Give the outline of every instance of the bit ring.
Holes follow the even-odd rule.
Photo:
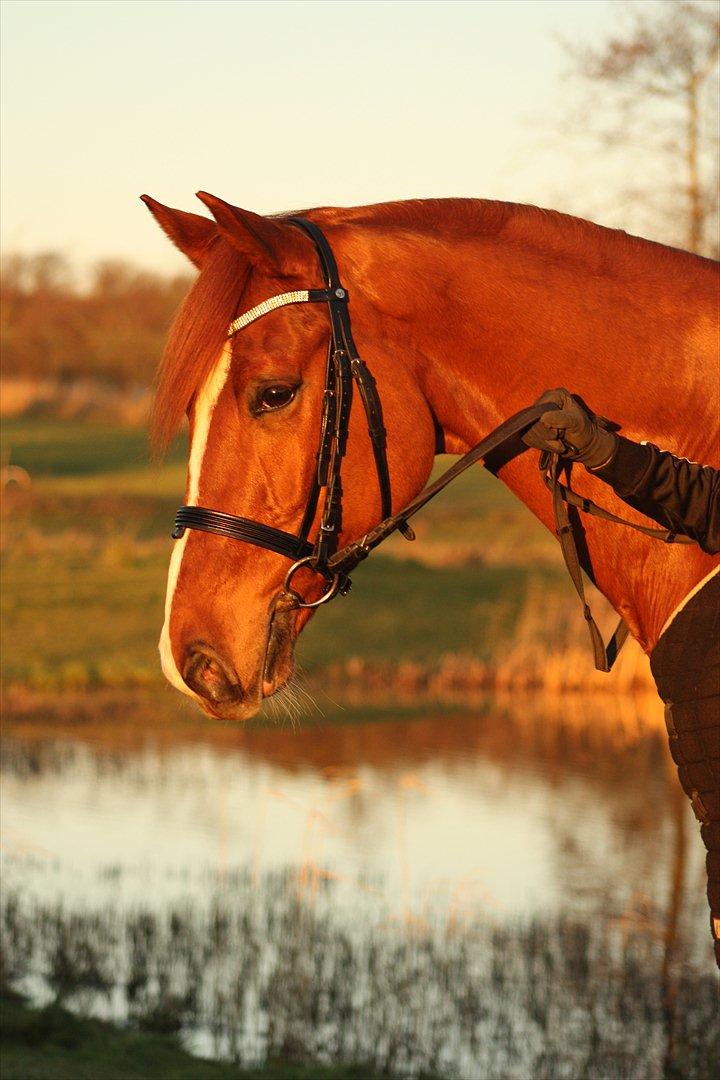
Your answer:
[[[332,573],[324,571],[313,565],[314,556],[310,555],[297,561],[291,566],[285,578],[283,590],[295,599],[298,608],[314,609],[332,600],[340,591],[343,575],[339,573]],[[308,566],[317,573],[323,576],[328,583],[328,589],[319,599],[309,602],[304,601],[300,594],[291,588],[291,580],[297,570],[304,566]]]

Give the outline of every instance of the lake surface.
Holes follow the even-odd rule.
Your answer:
[[[435,965],[445,942],[463,937],[486,958],[492,949],[479,941],[512,942],[517,927],[551,927],[542,954],[550,956],[568,925],[588,929],[588,955],[598,959],[606,948],[622,965],[631,949],[640,949],[650,978],[667,978],[670,963],[678,973],[712,971],[704,892],[704,851],[694,819],[680,790],[660,734],[621,748],[602,731],[604,703],[574,703],[598,712],[598,732],[590,737],[560,730],[552,709],[519,700],[514,713],[488,703],[472,715],[455,714],[337,724],[308,723],[298,729],[244,731],[235,744],[225,728],[221,742],[197,733],[160,742],[147,726],[117,747],[109,730],[90,739],[83,731],[5,736],[2,763],[1,808],[3,890],[14,897],[29,919],[53,909],[70,914],[106,913],[108,927],[143,912],[161,925],[168,912],[184,912],[199,934],[219,905],[246,904],[278,912],[292,942],[285,903],[317,917],[351,942],[357,972],[364,968],[362,936],[396,949],[400,940],[423,938]],[[244,1020],[242,1039],[195,1024],[196,1047],[255,1060],[263,1059],[267,1022]],[[434,1068],[486,1069],[458,1028],[455,1052],[445,1046]],[[115,987],[104,1010],[122,1018],[130,1006]],[[396,1070],[411,1075],[430,1060],[407,1052]],[[497,1058],[495,1067],[518,1077],[529,1064],[518,1049],[517,1064]],[[270,948],[274,930],[252,922],[258,951]],[[40,968],[49,961],[37,955],[30,981],[37,992]],[[258,963],[258,1017],[267,988]],[[467,968],[467,985],[485,977]],[[314,925],[310,955],[319,953]]]

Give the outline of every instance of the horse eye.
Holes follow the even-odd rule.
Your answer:
[[[259,393],[257,399],[257,409],[262,412],[276,410],[284,407],[290,404],[294,398],[296,393],[296,388],[288,385],[270,385],[263,388]]]

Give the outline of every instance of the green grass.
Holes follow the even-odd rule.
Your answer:
[[[19,995],[6,992],[0,1001],[0,1033],[2,1037],[1,1072],[3,1080],[148,1080],[253,1080],[371,1080],[373,1074],[362,1067],[309,1065],[271,1064],[253,1069],[242,1069],[231,1063],[209,1061],[189,1055],[174,1037],[118,1028],[99,1020],[77,1017],[59,1006],[51,1005],[41,1010],[31,1009]]]
[[[149,453],[146,429],[105,423],[35,419],[16,419],[3,422],[2,451],[3,464],[10,462],[25,469],[34,477],[83,477],[91,475],[106,475],[128,471],[147,472]],[[182,438],[178,438],[169,455],[169,462],[177,464],[182,462],[185,452]]]
[[[355,572],[352,593],[320,612],[304,632],[298,658],[311,667],[355,655],[377,661],[394,659],[431,662],[444,653],[458,652],[489,661],[496,655],[499,644],[510,639],[532,583],[541,581],[545,589],[556,593],[565,586],[560,573],[512,567],[505,568],[468,566],[435,568],[376,555]]]
[[[144,558],[133,555],[132,550],[120,551],[115,560],[106,550],[98,555],[71,550],[47,551],[29,558],[11,560],[4,575],[1,605],[4,632],[3,675],[10,681],[28,682],[40,688],[58,685],[76,689],[93,682],[114,683],[124,680],[133,683],[160,680],[155,646],[163,617],[165,559],[159,554]]]
[[[168,551],[135,552],[131,542],[118,542],[87,553],[72,545],[7,561],[0,603],[4,630],[3,673],[6,680],[44,687],[81,688],[86,685],[161,682],[156,646],[162,620]],[[429,662],[446,652],[470,653],[487,662],[496,654],[499,644],[511,637],[529,588],[540,580],[546,592],[561,593],[566,584],[558,572],[472,567],[433,568],[378,556],[355,573],[353,592],[319,613],[303,633],[298,653],[299,662],[309,669],[354,656],[379,661],[391,659]]]
[[[162,622],[172,517],[184,491],[184,450],[178,442],[162,468],[148,465],[145,432],[119,426],[39,420],[12,421],[5,426],[5,458],[29,470],[32,486],[10,498],[11,513],[5,524],[2,606],[4,637],[2,672],[5,679],[43,688],[162,683],[155,647]],[[322,610],[303,633],[297,659],[308,669],[356,656],[371,660],[413,660],[427,663],[448,652],[468,653],[489,662],[510,639],[530,589],[555,598],[569,595],[554,541],[505,488],[481,469],[472,469],[418,519],[419,541],[413,546],[398,538],[356,571],[351,595]],[[494,545],[492,560],[483,562],[483,554]],[[408,561],[416,551],[421,561]]]

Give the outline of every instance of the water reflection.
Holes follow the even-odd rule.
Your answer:
[[[526,730],[524,738],[504,715],[484,714],[308,728],[299,732],[263,730],[245,734],[241,747],[198,742],[161,748],[150,745],[153,733],[122,753],[68,736],[35,742],[8,736],[3,747],[2,832],[6,878],[26,889],[76,902],[105,896],[163,904],[192,892],[198,903],[231,873],[247,869],[255,876],[289,867],[314,888],[321,876],[345,885],[343,903],[361,905],[363,896],[379,896],[397,916],[419,915],[436,906],[487,906],[498,919],[557,910],[560,905],[592,906],[594,895],[612,893],[621,908],[634,896],[648,896],[655,905],[668,894],[672,879],[675,782],[660,738],[646,738],[621,752],[592,754],[583,740],[540,741]],[[688,879],[702,881],[702,847],[691,823]]]

